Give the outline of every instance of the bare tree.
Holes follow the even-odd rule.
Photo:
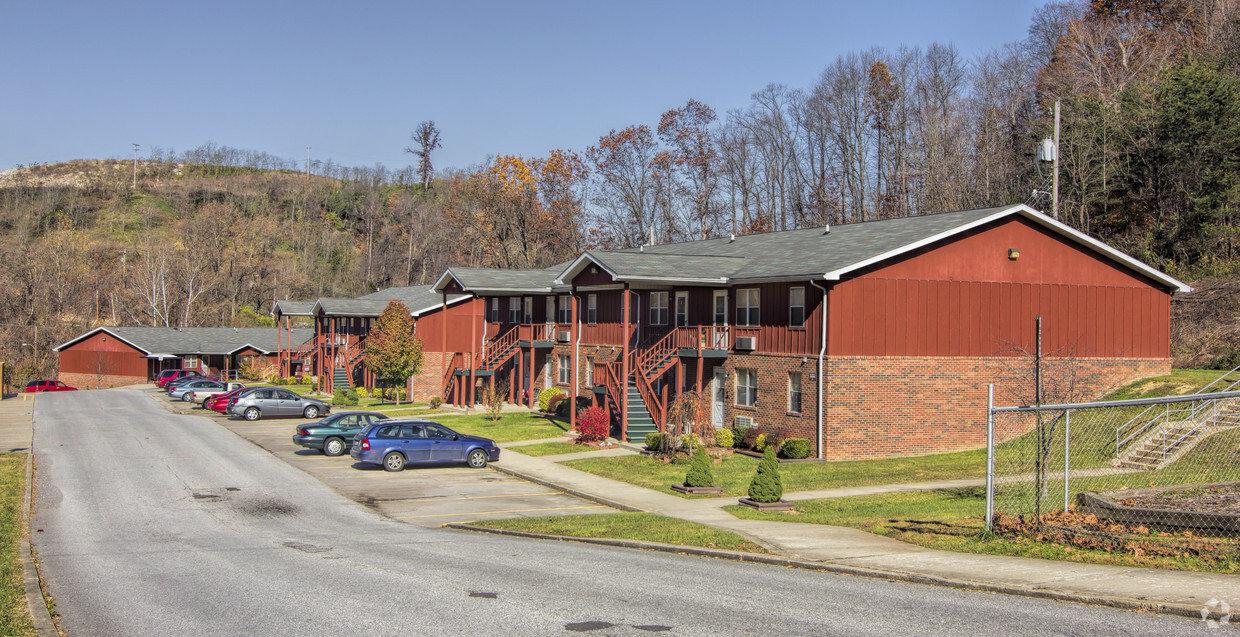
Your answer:
[[[420,123],[411,136],[417,147],[406,147],[405,152],[415,155],[419,159],[418,172],[424,190],[428,190],[433,172],[431,153],[441,146],[440,133],[432,119]]]

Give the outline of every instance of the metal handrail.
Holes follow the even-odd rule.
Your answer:
[[[1135,428],[1128,436],[1121,438],[1123,432],[1154,409],[1156,405],[1151,405],[1122,425],[1116,428],[1116,457],[1120,455],[1120,450],[1124,444],[1130,442],[1147,431],[1158,422],[1158,418],[1152,419],[1141,426]],[[1192,394],[1186,396],[1190,397],[1205,394],[1207,390],[1234,373],[1240,370],[1239,365]],[[1230,391],[1240,385],[1240,380],[1237,380],[1223,390],[1225,392]],[[1195,419],[1198,410],[1202,406],[1199,406],[1190,410],[1190,419]],[[1168,410],[1163,414],[1165,421],[1169,419],[1172,412]],[[1122,401],[1118,401],[1110,404],[1115,405]]]

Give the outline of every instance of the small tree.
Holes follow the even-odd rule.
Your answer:
[[[366,339],[364,355],[364,360],[368,368],[385,381],[387,385],[403,385],[410,376],[418,373],[422,363],[422,342],[414,336],[414,324],[409,309],[401,302],[392,300],[378,318]],[[399,404],[401,396],[397,392],[396,400]]]
[[[508,390],[506,383],[501,383],[493,387],[489,385],[484,389],[484,406],[487,419],[491,421],[499,421],[502,409]]]
[[[748,495],[751,500],[760,503],[773,503],[781,500],[783,491],[774,447],[768,445],[759,463],[754,477],[748,489]]]
[[[710,465],[710,460],[704,446],[698,446],[695,452],[692,464],[686,475],[684,482],[684,487],[707,487],[714,486],[714,477]]]

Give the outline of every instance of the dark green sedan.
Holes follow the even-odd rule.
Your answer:
[[[296,444],[308,448],[320,450],[327,456],[339,456],[349,451],[354,437],[360,430],[370,424],[388,420],[388,416],[378,413],[353,411],[336,413],[317,422],[298,426],[292,440]]]

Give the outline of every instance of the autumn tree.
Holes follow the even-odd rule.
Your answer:
[[[405,152],[415,155],[418,159],[418,172],[423,189],[428,190],[430,186],[430,180],[433,173],[433,168],[431,158],[431,153],[441,146],[440,133],[432,119],[420,123],[410,136],[417,146],[405,148]]]
[[[401,301],[392,300],[376,320],[365,341],[363,359],[367,367],[389,387],[401,387],[414,375],[420,371],[423,358],[421,341],[414,335],[414,323],[408,308]],[[395,398],[399,405],[400,394],[397,390]]]
[[[653,161],[658,147],[648,126],[636,125],[617,131],[613,129],[595,145],[588,148],[585,154],[595,180],[592,203],[600,207],[601,221],[622,245],[633,246],[644,242],[655,222],[655,190]]]
[[[660,138],[670,148],[667,157],[671,166],[676,168],[684,178],[677,186],[690,202],[694,222],[699,226],[700,238],[705,239],[715,230],[715,214],[713,198],[716,191],[718,152],[709,126],[717,119],[714,110],[697,100],[689,99],[683,107],[666,111],[662,116],[657,130]]]

